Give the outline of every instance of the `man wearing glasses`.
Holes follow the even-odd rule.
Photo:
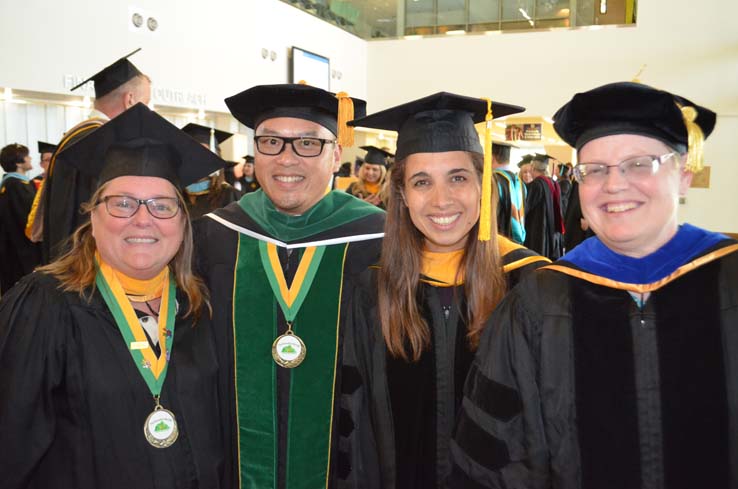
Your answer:
[[[369,421],[368,413],[359,411],[367,394],[355,367],[352,334],[342,326],[351,292],[351,279],[378,259],[384,220],[384,212],[345,193],[328,190],[340,161],[342,146],[354,139],[344,122],[365,115],[365,102],[304,85],[258,85],[225,100],[235,118],[254,130],[256,177],[262,188],[205,217],[196,226],[198,266],[210,289],[214,321],[223,358],[233,359],[220,383],[226,397],[232,400],[232,450],[237,464],[231,472],[241,487],[252,489],[292,489],[314,487],[376,487],[379,482],[367,476],[366,463],[355,460],[357,446],[372,446],[372,440],[358,440],[358,433],[369,432],[360,428]]]
[[[556,263],[538,269],[535,275],[515,288],[497,308],[482,339],[466,387],[452,451],[456,467],[452,487],[599,489],[648,488],[738,488],[738,241],[688,224],[678,224],[678,198],[686,193],[694,174],[703,169],[702,145],[715,126],[717,114],[682,97],[637,83],[613,83],[577,95],[556,113],[554,128],[578,153],[579,164],[575,169],[582,212],[597,236],[587,239]]]

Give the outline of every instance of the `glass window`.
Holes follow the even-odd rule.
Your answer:
[[[569,18],[569,0],[537,0],[536,11],[536,18],[539,19],[562,18]]]
[[[535,0],[502,0],[503,5],[502,10],[502,19],[508,21],[525,21],[532,20],[535,16],[534,7],[535,9]]]
[[[500,4],[499,0],[469,0],[469,24],[476,24],[493,22],[497,22],[499,19],[499,12]]]
[[[406,14],[405,23],[406,27],[432,26],[436,25],[433,0],[406,0]]]
[[[437,25],[461,25],[465,26],[466,22],[466,4],[465,0],[437,0]]]

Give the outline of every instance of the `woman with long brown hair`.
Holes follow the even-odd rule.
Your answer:
[[[397,154],[390,181],[387,214],[381,262],[364,280],[352,313],[357,351],[366,343],[371,345],[359,363],[369,389],[378,453],[387,488],[440,488],[450,471],[449,441],[462,396],[463,384],[481,334],[492,311],[521,273],[548,261],[496,234],[495,188],[492,184],[491,164],[484,153],[473,123],[523,111],[520,107],[441,92],[355,121],[354,125],[398,131]]]
[[[99,178],[96,191],[82,210],[90,217],[73,235],[71,248],[65,255],[21,280],[0,302],[0,445],[11,448],[0,459],[0,478],[7,489],[34,487],[114,488],[157,487],[170,489],[185,487],[232,488],[226,476],[229,443],[226,403],[218,390],[220,370],[206,287],[192,272],[192,229],[181,192],[183,186],[218,167],[223,162],[140,103],[63,151],[82,173]]]

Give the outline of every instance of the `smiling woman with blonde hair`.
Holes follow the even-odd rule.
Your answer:
[[[97,189],[83,209],[91,218],[73,234],[71,251],[22,280],[0,301],[0,445],[13,448],[0,459],[0,477],[4,488],[49,487],[102,488],[162,487],[231,487],[225,478],[228,443],[221,410],[226,403],[218,388],[219,363],[210,319],[207,289],[191,270],[192,232],[180,188],[218,168],[223,162],[140,103],[65,150],[83,173],[97,177]]]

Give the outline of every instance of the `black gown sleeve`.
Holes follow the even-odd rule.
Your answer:
[[[491,318],[493,326],[485,330],[465,385],[463,402],[451,448],[453,465],[453,471],[448,483],[449,488],[468,488],[543,489],[548,482],[548,461],[537,382],[536,352],[540,338],[536,331],[540,321],[524,297],[534,292],[524,287],[519,287],[509,294]],[[529,284],[534,280],[525,280],[522,285]]]
[[[72,319],[59,294],[51,293],[48,288],[35,286],[36,273],[22,280],[0,301],[0,446],[5,447],[3,455],[0,459],[0,479],[4,489],[26,488],[35,470],[54,440],[57,412],[55,392],[63,383],[66,357],[75,353],[68,350],[65,336]]]

